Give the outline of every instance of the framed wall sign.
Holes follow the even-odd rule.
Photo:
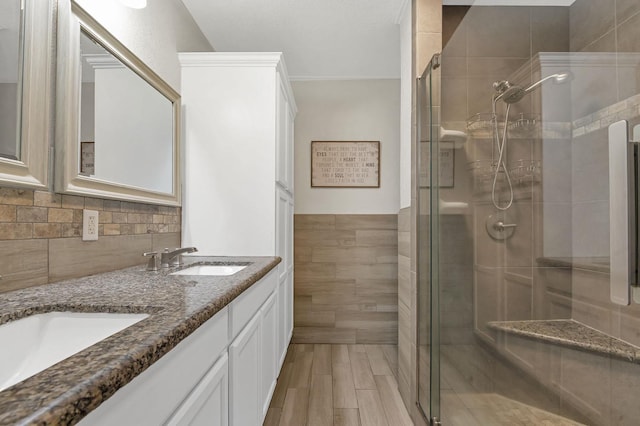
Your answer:
[[[380,141],[311,141],[311,187],[321,187],[370,188],[380,188]]]
[[[440,148],[439,175],[439,187],[444,188],[450,188],[454,187],[455,157],[455,150],[452,148]],[[420,187],[430,187],[430,178],[429,174],[430,170],[430,156],[429,147],[426,143],[421,150],[421,159],[423,166],[420,175]]]

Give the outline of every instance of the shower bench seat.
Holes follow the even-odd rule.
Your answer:
[[[493,330],[575,349],[613,357],[631,362],[640,364],[640,348],[571,319],[559,319],[557,320],[498,321],[489,322],[488,327]]]

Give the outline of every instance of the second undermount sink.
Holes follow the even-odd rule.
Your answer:
[[[1,391],[28,378],[134,324],[148,317],[148,314],[110,313],[94,312],[90,313],[72,312],[50,312],[41,314],[36,314],[0,325],[0,390]]]
[[[248,265],[221,265],[201,264],[189,267],[182,270],[171,273],[170,275],[188,275],[193,276],[193,275],[216,276],[227,276],[232,275],[244,269]]]

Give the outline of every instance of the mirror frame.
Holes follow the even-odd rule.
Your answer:
[[[35,0],[25,0],[26,5],[23,20],[24,27],[22,57],[23,62],[21,79],[22,93],[20,108],[20,158],[16,160],[0,158],[0,185],[48,190],[50,186],[49,170],[51,139],[51,119],[53,54],[54,2],[50,1],[42,2]]]
[[[163,205],[179,206],[181,202],[180,185],[180,95],[158,75],[127,48],[73,0],[58,1],[58,35],[57,45],[58,59],[57,64],[55,152],[56,169],[55,176],[55,191],[69,194]],[[173,104],[173,184],[172,193],[159,192],[129,185],[117,183],[81,175],[78,154],[80,150],[80,100],[81,78],[80,43],[81,29],[98,42],[125,65],[162,94]]]

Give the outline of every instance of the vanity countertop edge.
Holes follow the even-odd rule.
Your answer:
[[[0,294],[0,324],[33,314],[56,311],[146,313],[149,317],[103,340],[0,393],[0,425],[25,425],[74,424],[145,370],[251,286],[265,276],[281,262],[281,258],[275,256],[255,257],[233,257],[189,256],[185,261],[185,265],[155,272],[146,271],[144,265]],[[230,276],[169,275],[197,263],[244,264],[248,267]]]

